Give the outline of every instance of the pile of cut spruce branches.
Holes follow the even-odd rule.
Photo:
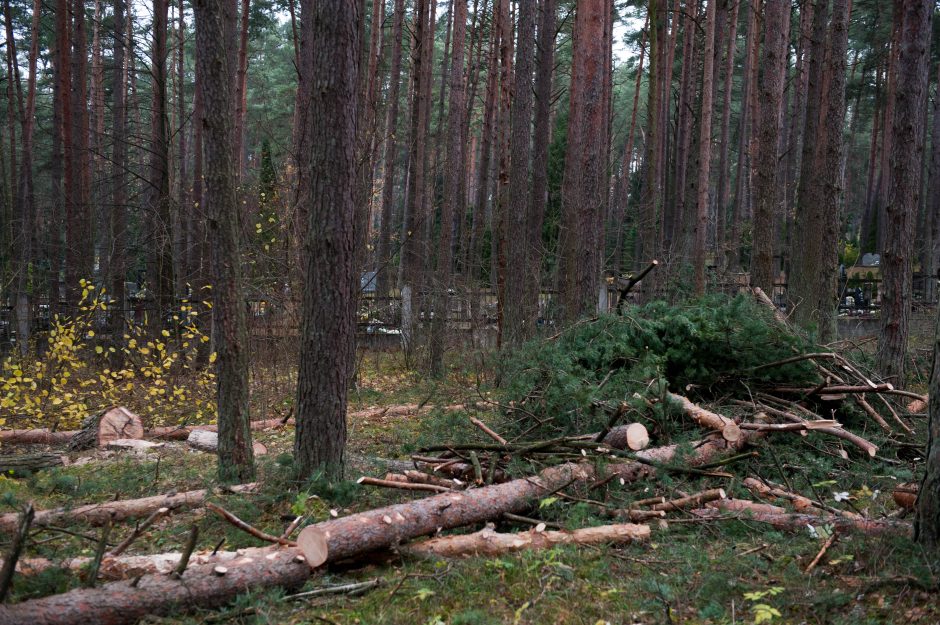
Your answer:
[[[467,418],[487,442],[442,443],[423,447],[407,460],[383,460],[387,473],[359,477],[360,486],[411,491],[414,497],[392,505],[344,515],[335,510],[320,523],[299,515],[277,534],[262,531],[210,500],[214,492],[202,490],[55,510],[26,510],[21,514],[0,514],[0,530],[15,537],[0,566],[0,601],[16,576],[30,576],[51,568],[69,569],[85,577],[85,588],[0,607],[0,625],[29,621],[36,623],[133,622],[147,614],[173,614],[199,607],[220,606],[248,588],[299,588],[326,565],[392,549],[404,557],[449,558],[470,555],[490,556],[563,544],[611,544],[647,541],[653,531],[667,531],[671,523],[710,523],[742,519],[793,532],[826,525],[831,533],[806,570],[813,569],[837,535],[849,532],[907,534],[912,527],[903,518],[913,507],[917,494],[915,485],[902,485],[893,493],[897,509],[876,519],[845,503],[824,501],[817,493],[805,494],[760,475],[734,470],[772,446],[776,437],[822,437],[831,440],[840,456],[891,461],[878,455],[878,446],[819,411],[851,402],[889,437],[910,437],[912,418],[926,409],[927,397],[877,381],[838,352],[805,353],[760,366],[768,368],[809,360],[820,376],[815,387],[769,386],[754,390],[750,399],[727,399],[736,416],[732,418],[672,391],[661,398],[679,409],[697,435],[692,442],[653,446],[644,424],[622,422],[630,412],[619,406],[605,406],[611,417],[599,432],[537,440],[512,440],[477,416]],[[128,548],[163,518],[178,512],[202,508],[270,546],[228,551],[196,552],[196,528],[181,552],[127,555]],[[102,528],[99,547],[92,556],[55,561],[27,557],[29,528],[63,522],[82,522]],[[545,501],[566,501],[590,507],[602,524],[570,529],[540,513]],[[668,494],[650,495],[649,484],[663,473],[708,482],[701,490],[657,489]],[[320,589],[289,598],[336,592],[364,592],[378,583]],[[236,493],[262,489],[262,485],[248,484],[228,488]],[[117,546],[109,549],[108,536],[123,535]],[[747,497],[729,497],[730,486]]]

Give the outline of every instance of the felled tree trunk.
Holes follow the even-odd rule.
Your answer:
[[[22,477],[27,474],[43,469],[64,465],[63,457],[58,454],[50,453],[41,453],[39,454],[13,455],[6,455],[0,456],[0,474],[9,477]]]
[[[89,449],[94,447],[103,448],[111,441],[121,439],[139,439],[144,437],[144,430],[140,417],[123,407],[113,407],[88,417],[83,421],[81,430],[74,434],[68,442],[68,450],[75,451]]]
[[[135,623],[147,615],[177,614],[198,607],[210,608],[223,605],[249,588],[258,590],[275,586],[298,588],[309,578],[312,570],[294,548],[259,550],[250,556],[240,557],[222,567],[212,563],[188,568],[180,578],[161,574],[145,575],[137,581],[119,581],[92,588],[85,588],[11,605],[0,605],[0,625],[83,625],[89,623],[101,625],[117,625]]]
[[[182,555],[179,551],[166,553],[110,557],[106,556],[102,559],[98,573],[100,578],[109,581],[117,581],[150,574],[167,574],[176,570]],[[45,558],[34,558],[20,559],[17,564],[17,574],[27,576],[36,575],[50,569],[56,568],[63,569],[78,573],[82,572],[94,558],[86,556],[65,559],[58,562]],[[267,548],[251,548],[234,551],[223,551],[191,554],[188,563],[190,567],[207,564],[220,565],[228,565],[242,558],[265,557],[272,549]]]
[[[621,543],[645,540],[650,537],[650,529],[648,525],[624,524],[584,528],[571,531],[539,531],[535,529],[517,533],[498,533],[490,526],[480,531],[468,534],[432,538],[406,547],[403,552],[425,556],[452,557],[479,555],[496,556],[527,549],[543,549],[562,544],[590,545],[608,543]]]
[[[15,429],[11,430],[0,430],[0,443],[17,444],[21,444],[56,445],[68,443],[77,432],[75,431],[66,431],[52,432],[46,429]]]
[[[912,529],[911,524],[885,519],[871,519],[861,518],[855,519],[832,515],[826,516],[780,512],[765,512],[746,507],[747,513],[737,517],[743,520],[752,521],[769,524],[776,528],[785,530],[804,531],[808,525],[819,526],[830,525],[837,530],[852,530],[871,535],[890,534],[910,534]],[[710,518],[722,517],[727,512],[714,508],[691,510],[692,515],[705,519]]]
[[[109,518],[114,522],[146,516],[162,507],[166,507],[172,510],[190,508],[201,506],[211,490],[201,489],[170,495],[161,495],[136,499],[86,505],[71,509],[61,508],[36,512],[33,524],[39,526],[52,524],[60,521],[83,522],[93,525],[103,525]],[[10,531],[18,525],[18,515],[11,513],[0,515],[0,531],[5,532]],[[257,484],[252,483],[228,487],[229,491],[238,493],[249,492],[255,488]]]
[[[193,448],[202,451],[214,453],[218,450],[219,439],[217,431],[203,430],[194,430],[189,435],[187,439],[188,445]],[[259,442],[253,442],[253,455],[257,456],[266,454],[267,450],[266,446]]]
[[[568,463],[543,470],[537,477],[514,480],[501,484],[465,491],[443,494],[330,520],[306,527],[298,538],[298,543],[312,566],[344,559],[439,531],[494,519],[506,512],[515,513],[529,509],[537,498],[569,484],[590,479],[595,473],[590,467]]]

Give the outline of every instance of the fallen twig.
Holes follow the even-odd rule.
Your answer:
[[[341,594],[358,595],[383,585],[384,581],[380,578],[376,578],[364,582],[354,583],[325,587],[291,595],[285,595],[282,599],[290,601],[310,598],[320,596],[334,594]]]
[[[408,481],[404,482],[363,476],[358,479],[357,483],[363,485],[370,485],[388,488],[419,491],[432,492],[438,493],[451,491],[451,488],[425,483],[415,483]]]
[[[260,530],[247,523],[228,511],[213,503],[207,501],[206,507],[224,518],[228,522],[249,534],[267,542],[290,546],[296,546],[297,542],[279,537],[275,537]]]
[[[838,535],[836,532],[832,532],[815,557],[809,564],[804,571],[804,573],[809,574],[815,567],[827,551],[836,540]]]
[[[121,554],[140,536],[155,522],[163,516],[169,513],[170,509],[166,507],[161,507],[155,511],[136,527],[132,533],[107,554],[110,558]]]

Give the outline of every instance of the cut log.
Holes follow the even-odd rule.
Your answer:
[[[786,514],[788,511],[784,508],[777,506],[755,502],[750,500],[729,498],[729,499],[716,500],[705,504],[710,508],[724,511],[741,512],[748,512],[754,514]]]
[[[773,315],[776,321],[785,327],[790,328],[789,320],[786,316],[773,302],[760,287],[751,287],[752,292],[758,302],[764,306],[769,310],[773,312]]]
[[[885,519],[870,519],[864,518],[852,519],[834,515],[824,516],[794,513],[778,512],[762,512],[751,508],[748,515],[739,518],[751,521],[769,524],[779,529],[805,531],[808,527],[831,526],[835,530],[852,530],[871,535],[892,534],[910,535],[912,528],[911,524]],[[704,519],[713,518],[725,518],[723,510],[712,508],[704,508],[691,511],[692,514]]]
[[[0,430],[0,443],[25,445],[29,444],[46,445],[58,445],[67,444],[77,432],[75,431],[65,431],[53,432],[46,429],[13,429],[11,430]]]
[[[618,524],[578,529],[571,531],[540,531],[536,528],[528,531],[516,533],[498,533],[491,524],[482,530],[469,534],[437,537],[405,546],[401,551],[408,554],[449,558],[465,556],[497,556],[528,549],[544,549],[564,544],[590,545],[612,543],[623,543],[646,540],[650,535],[650,529],[648,525]]]
[[[23,477],[36,471],[58,466],[65,464],[66,458],[58,454],[49,453],[33,454],[7,455],[0,456],[0,475],[8,477]]]
[[[187,438],[187,444],[194,449],[212,453],[216,453],[218,448],[218,435],[217,431],[211,430],[193,430]],[[252,444],[254,456],[266,455],[267,451],[266,446],[259,442],[255,441]]]
[[[913,511],[916,505],[919,488],[919,483],[907,483],[898,485],[893,491],[893,498],[896,504],[901,508],[908,511]]]
[[[909,413],[916,414],[925,413],[928,407],[928,401],[926,397],[922,399],[916,399],[910,402],[906,407],[906,408]]]
[[[622,450],[629,449],[634,451],[638,451],[648,447],[650,440],[647,429],[643,424],[637,423],[630,423],[632,424],[618,426],[611,429],[601,442],[606,445],[612,448]]]
[[[666,516],[666,512],[662,511],[658,511],[637,509],[610,509],[608,508],[603,511],[609,516],[616,518],[629,520],[635,523],[640,523],[651,520],[660,519]]]
[[[754,478],[746,478],[742,484],[755,495],[766,498],[774,497],[790,501],[797,512],[812,514],[835,514],[849,518],[862,518],[858,514],[817,503],[806,497],[775,486],[768,485]]]
[[[369,485],[390,488],[429,492],[448,492],[454,489],[447,486],[440,486],[435,484],[425,483],[413,483],[406,477],[405,481],[393,480],[386,480],[364,476],[358,479],[357,483],[363,485]]]
[[[114,501],[97,504],[91,504],[74,508],[61,508],[36,512],[34,522],[37,527],[65,521],[69,523],[82,522],[94,525],[102,525],[110,518],[115,522],[133,518],[143,518],[163,507],[173,510],[186,509],[202,506],[208,495],[213,494],[211,490],[202,489],[169,495],[161,495],[129,500]],[[18,515],[11,513],[0,515],[0,531],[10,531],[17,526]],[[256,482],[228,487],[228,491],[238,493],[252,492],[257,486]]]
[[[117,451],[132,451],[138,453],[143,453],[164,447],[165,443],[156,443],[140,439],[118,439],[107,442],[106,449]]]
[[[840,426],[836,427],[814,425],[805,429],[807,429],[837,437],[851,443],[856,447],[864,451],[869,457],[873,457],[877,454],[878,447],[865,439],[855,434],[844,429]],[[810,424],[818,423],[818,420],[814,421],[806,421],[801,417],[785,410],[779,410],[769,406],[759,405],[760,409],[772,415],[786,420],[790,422],[803,425],[804,427]],[[733,403],[758,408],[757,404],[740,400],[732,400]]]
[[[688,509],[701,506],[709,502],[722,499],[726,499],[726,492],[722,489],[718,488],[704,491],[651,506],[651,510],[667,512]]]
[[[179,551],[154,554],[136,555],[104,556],[99,571],[99,579],[106,581],[115,581],[129,579],[142,575],[159,574],[168,574],[177,569],[182,555]],[[50,569],[61,569],[82,574],[93,559],[87,556],[81,556],[55,561],[45,558],[28,558],[19,560],[16,570],[19,575],[30,576],[38,574]],[[263,557],[270,552],[270,547],[240,549],[236,551],[223,551],[196,553],[190,554],[189,566],[228,564],[240,558],[249,557]]]
[[[403,475],[409,482],[417,483],[432,484],[445,487],[452,489],[459,489],[465,487],[465,483],[457,479],[447,479],[425,473],[420,471],[412,470],[406,470]]]
[[[705,409],[692,402],[687,397],[672,393],[667,393],[667,397],[681,406],[684,413],[695,421],[701,427],[722,433],[723,437],[730,443],[737,442],[741,435],[740,430],[732,419]]]
[[[311,568],[295,548],[270,548],[257,550],[234,558],[224,566],[224,575],[214,572],[218,564],[191,566],[178,578],[163,574],[148,574],[134,580],[108,583],[95,588],[81,589],[10,605],[0,605],[0,625],[84,625],[92,622],[98,625],[118,625],[135,623],[149,615],[176,615],[198,607],[211,608],[223,605],[249,589],[258,590],[278,586],[292,589],[301,587],[311,576]]]
[[[138,439],[143,438],[144,434],[143,424],[137,415],[123,407],[111,407],[97,414],[89,416],[83,421],[81,430],[76,433],[68,442],[68,450],[76,451],[94,448],[104,448],[109,442],[120,439]]]
[[[333,562],[392,545],[438,531],[486,521],[499,517],[505,512],[519,513],[529,509],[536,498],[578,481],[590,479],[594,472],[590,467],[568,463],[543,470],[538,476],[460,492],[446,493],[331,520],[308,526],[302,530],[298,543],[302,545],[306,539],[305,535],[316,534],[324,540],[327,546],[326,561]],[[312,563],[318,554],[305,554]]]

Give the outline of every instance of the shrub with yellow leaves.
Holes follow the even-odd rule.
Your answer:
[[[113,405],[122,405],[137,413],[149,426],[214,421],[216,416],[214,354],[203,365],[198,353],[207,347],[210,338],[201,332],[196,322],[200,311],[210,308],[210,302],[184,301],[172,319],[172,325],[157,332],[146,325],[129,323],[100,337],[94,329],[104,327],[109,302],[104,290],[81,279],[82,295],[75,317],[55,316],[48,334],[48,345],[42,354],[33,349],[28,357],[13,353],[0,366],[0,426],[46,427],[64,430],[77,428],[87,415]]]

